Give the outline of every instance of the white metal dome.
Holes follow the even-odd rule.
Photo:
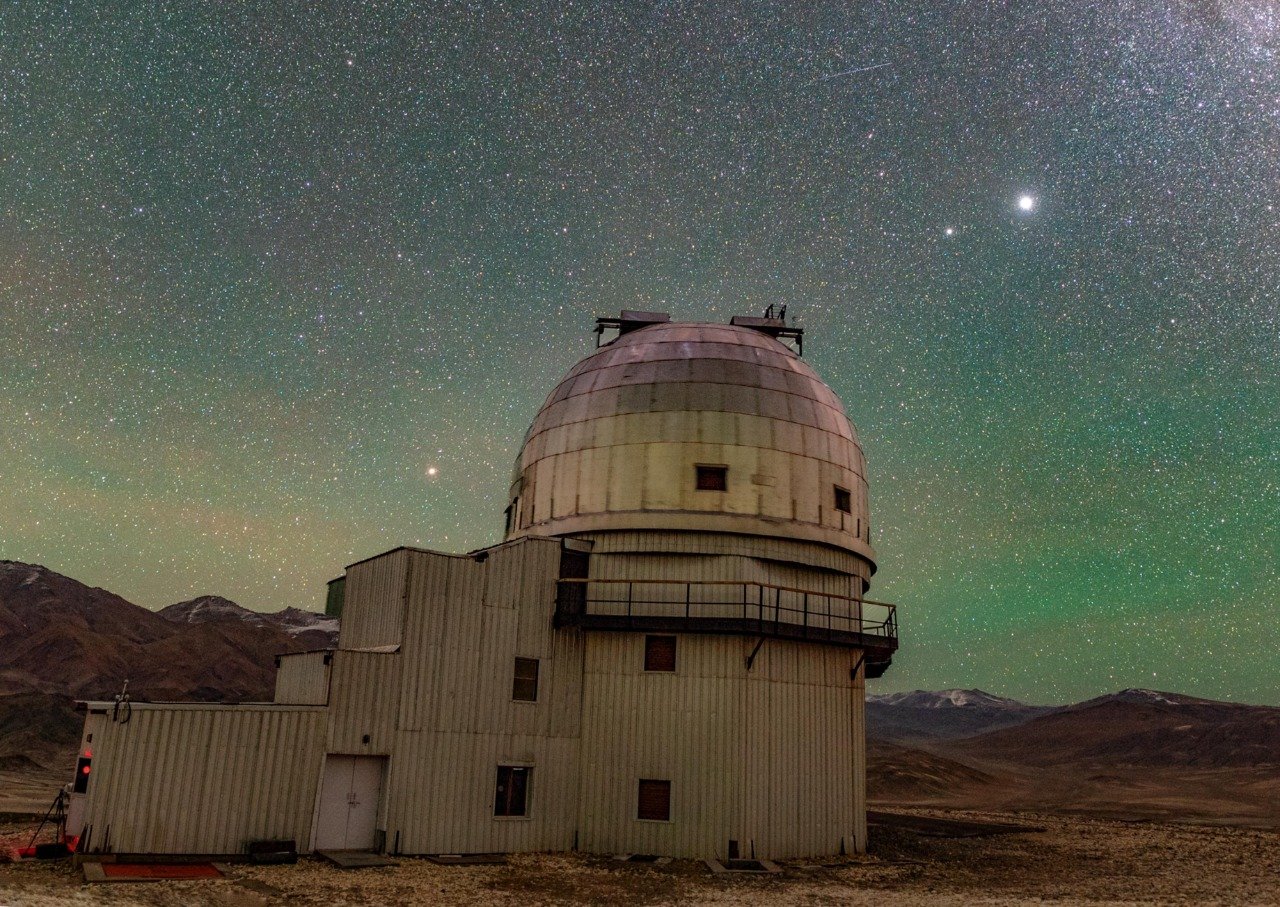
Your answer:
[[[526,435],[511,490],[507,537],[643,530],[733,533],[822,543],[853,553],[873,567],[863,455],[854,427],[836,395],[790,347],[758,327],[701,323],[628,323],[624,316],[621,336],[580,361],[550,394]],[[698,467],[723,472],[724,490],[698,488]]]

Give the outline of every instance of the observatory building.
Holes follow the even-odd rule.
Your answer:
[[[799,355],[802,332],[775,318],[733,318],[730,324],[674,323],[663,313],[625,312],[597,323],[600,344],[555,387],[531,425],[514,468],[501,544],[459,556],[404,546],[351,565],[330,585],[328,611],[342,615],[338,649],[281,656],[273,704],[89,703],[69,827],[83,852],[234,854],[258,841],[289,840],[300,850],[371,850],[401,855],[564,850],[718,858],[782,858],[860,852],[866,848],[864,682],[885,672],[898,641],[894,608],[865,598],[874,569],[863,452],[841,402]]]

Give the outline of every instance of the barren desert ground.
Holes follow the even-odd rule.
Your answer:
[[[423,859],[402,858],[391,868],[341,870],[310,858],[291,866],[232,866],[227,880],[88,885],[68,861],[0,865],[0,905],[113,904],[117,905],[418,904],[472,904],[519,905],[580,903],[639,904],[903,905],[1142,904],[1280,904],[1280,831],[1233,827],[1135,822],[1044,815],[900,809],[890,823],[873,826],[871,851],[866,857],[787,861],[778,875],[726,878],[713,876],[702,863],[682,860],[656,866],[574,854],[514,855],[505,866],[440,866]],[[975,836],[956,836],[974,830],[928,819],[1015,823],[1025,830]],[[0,829],[0,842],[7,848],[19,843],[24,827],[10,824]]]

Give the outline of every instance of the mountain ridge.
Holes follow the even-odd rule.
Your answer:
[[[308,623],[285,611],[251,620],[242,616],[257,614],[223,599],[231,608],[214,609],[189,621],[171,619],[197,609],[178,609],[165,615],[134,604],[107,590],[91,587],[40,565],[0,560],[0,763],[29,760],[42,765],[62,762],[74,749],[77,737],[67,732],[81,722],[74,717],[74,700],[110,699],[128,679],[130,693],[135,700],[268,701],[273,693],[276,655],[333,646],[337,636],[318,622]]]
[[[293,636],[307,636],[307,642],[317,648],[326,647],[326,643],[336,645],[339,624],[338,619],[292,607],[288,607],[276,612],[258,612],[245,608],[230,600],[216,595],[204,595],[159,609],[155,613],[172,622],[182,624],[196,624],[235,621],[257,626],[273,626]]]

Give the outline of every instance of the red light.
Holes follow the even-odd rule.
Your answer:
[[[89,765],[85,765],[82,769],[82,773],[86,775],[88,775],[89,774],[91,769]]]
[[[84,752],[84,756],[87,758],[91,758],[92,754],[91,749],[87,748],[86,748]]]

